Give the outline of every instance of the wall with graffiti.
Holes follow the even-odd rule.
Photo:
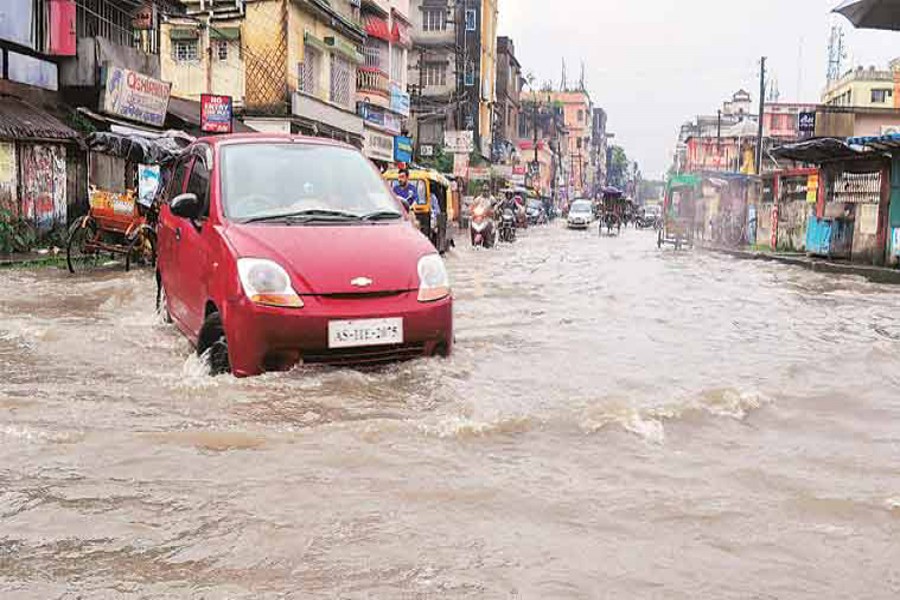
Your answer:
[[[33,222],[39,231],[47,231],[58,225],[66,226],[67,208],[66,196],[67,186],[66,163],[66,150],[64,146],[44,144],[21,144],[20,149],[21,171],[21,189],[20,216]]]
[[[0,211],[7,213],[13,217],[17,217],[19,212],[17,198],[18,165],[17,165],[15,144],[10,142],[0,142]]]

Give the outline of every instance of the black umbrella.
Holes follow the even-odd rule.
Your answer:
[[[847,0],[833,10],[843,15],[857,28],[900,31],[900,0]]]

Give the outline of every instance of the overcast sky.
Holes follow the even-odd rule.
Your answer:
[[[669,166],[678,130],[683,122],[698,114],[714,114],[721,102],[742,86],[758,97],[759,56],[769,57],[769,70],[778,80],[782,101],[817,102],[825,82],[828,38],[832,22],[844,25],[848,55],[844,69],[858,64],[885,67],[888,60],[900,56],[900,33],[854,30],[844,18],[829,13],[840,1],[833,0],[599,0],[500,0],[500,34],[512,37],[525,72],[533,72],[538,82],[550,80],[559,86],[562,58],[566,60],[569,82],[578,81],[581,59],[586,63],[586,85],[596,104],[608,110],[610,130],[632,159],[639,162],[646,178],[661,176]]]

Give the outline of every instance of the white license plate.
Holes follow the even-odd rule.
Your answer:
[[[404,340],[403,319],[399,318],[385,319],[329,321],[329,348],[345,348],[402,344]]]

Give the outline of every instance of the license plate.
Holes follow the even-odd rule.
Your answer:
[[[402,344],[404,340],[403,318],[393,318],[391,319],[378,319],[335,321],[329,321],[329,348],[345,348]]]

